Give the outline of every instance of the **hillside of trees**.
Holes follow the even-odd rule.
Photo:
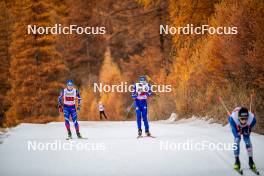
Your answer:
[[[4,127],[14,126],[22,122],[31,122],[42,123],[63,120],[57,109],[57,98],[61,89],[64,88],[66,80],[73,79],[83,98],[82,108],[79,114],[79,120],[99,120],[97,106],[99,101],[103,102],[110,120],[125,120],[134,119],[134,113],[127,114],[127,109],[133,101],[128,93],[93,93],[93,83],[117,84],[121,82],[134,83],[140,75],[148,75],[152,84],[172,84],[173,92],[156,94],[149,100],[149,118],[152,120],[167,119],[172,112],[176,112],[180,119],[195,116],[213,118],[216,122],[227,123],[227,115],[218,100],[219,95],[224,100],[230,111],[237,106],[244,106],[248,107],[252,98],[252,110],[256,115],[258,121],[257,132],[264,133],[264,76],[264,42],[263,28],[264,24],[264,0],[124,0],[22,0],[0,0],[0,9],[0,125]],[[52,26],[56,23],[66,25],[75,24],[81,26],[105,26],[108,34],[102,35],[62,35],[27,35],[27,25]],[[206,24],[213,26],[238,26],[238,35],[167,35],[158,33],[161,24],[175,26],[183,26],[187,24],[199,25]]]

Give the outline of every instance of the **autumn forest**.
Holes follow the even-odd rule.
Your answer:
[[[258,0],[0,0],[0,126],[5,127],[14,126],[22,122],[46,123],[52,121],[62,121],[63,117],[59,114],[57,106],[57,98],[61,89],[65,87],[66,80],[72,79],[79,90],[83,100],[78,119],[83,120],[99,120],[98,109],[98,102],[102,100],[110,120],[135,120],[134,113],[129,113],[128,109],[133,101],[129,93],[99,93],[93,91],[93,83],[118,84],[123,81],[131,84],[137,81],[140,75],[147,75],[151,84],[172,84],[172,93],[156,93],[149,101],[149,120],[156,120],[167,119],[173,111],[177,114],[179,118],[187,118],[193,116],[213,118],[215,122],[227,124],[227,115],[219,100],[220,96],[230,111],[237,106],[251,107],[258,120],[256,131],[264,134],[264,75],[264,37],[263,33],[264,21],[264,0]],[[28,24],[40,26],[54,26],[54,24],[86,26],[104,26],[107,32],[102,35],[73,34],[69,35],[60,34],[32,35],[27,34],[27,28]],[[203,35],[160,34],[160,25],[184,26],[191,23],[195,26],[206,24],[213,26],[236,26],[238,33],[234,35],[203,34]]]

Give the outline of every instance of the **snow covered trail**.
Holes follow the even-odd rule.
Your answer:
[[[199,151],[191,150],[177,150],[173,147],[177,144],[182,142],[191,141],[195,143],[205,141],[227,143],[232,143],[233,139],[232,135],[228,126],[224,127],[218,124],[213,124],[200,120],[188,120],[175,123],[160,122],[150,122],[151,131],[156,138],[146,138],[136,139],[136,123],[132,121],[128,122],[80,122],[80,128],[83,136],[88,137],[88,140],[82,140],[74,139],[70,141],[65,140],[66,135],[64,123],[56,122],[45,124],[23,124],[11,129],[0,138],[3,143],[0,146],[0,176],[59,175],[65,176],[70,175],[89,175],[94,176],[99,175],[142,176],[166,176],[190,176],[194,175],[205,176],[223,176],[227,175],[232,176],[239,175],[232,168],[234,160],[232,151],[213,151],[203,150]],[[83,150],[79,151],[75,150],[31,151],[28,150],[28,141],[42,143],[42,144],[58,142],[65,144],[74,143],[76,144],[101,145],[106,150]],[[252,139],[255,161],[262,175],[264,174],[264,136],[252,133]],[[242,167],[248,168],[247,159],[244,145],[241,140],[241,157]],[[244,175],[254,175],[248,169],[244,169]],[[160,150],[165,148],[166,144],[170,146],[169,150]]]

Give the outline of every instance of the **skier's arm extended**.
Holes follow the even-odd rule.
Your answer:
[[[241,137],[240,136],[240,131],[239,131],[235,122],[232,117],[233,116],[229,116],[228,120],[230,124],[233,135],[234,133],[235,138]]]

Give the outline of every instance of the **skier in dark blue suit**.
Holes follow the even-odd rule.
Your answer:
[[[145,132],[147,136],[151,136],[149,129],[149,126],[147,114],[147,97],[151,96],[152,94],[151,89],[151,85],[147,83],[146,76],[140,76],[139,81],[139,83],[134,84],[133,89],[132,96],[135,100],[134,104],[135,108],[137,121],[138,133],[139,136],[142,136],[141,119],[143,119],[144,124],[145,128]]]

